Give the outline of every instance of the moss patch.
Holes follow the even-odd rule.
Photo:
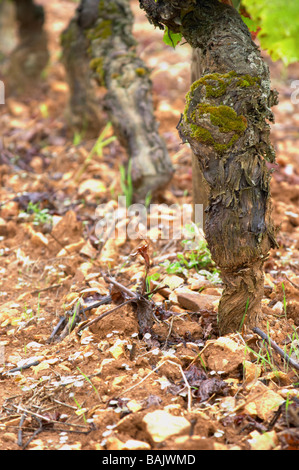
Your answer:
[[[206,103],[200,103],[195,108],[195,102],[191,103],[197,90],[200,86],[200,92],[202,93],[201,89],[205,86],[205,93],[204,98],[213,98],[218,98],[225,94],[229,86],[235,88],[244,88],[256,86],[260,85],[260,78],[252,76],[248,74],[242,75],[238,75],[234,70],[224,74],[216,73],[208,74],[193,83],[189,91],[186,96],[186,105],[183,116],[186,123],[189,124],[191,130],[190,137],[195,138],[200,142],[213,146],[217,152],[222,153],[231,147],[240,137],[245,131],[247,127],[247,119],[242,115],[238,115],[232,107],[223,104],[217,105]],[[213,131],[201,124],[202,118],[206,116],[208,117],[211,125],[217,127],[221,133],[234,133],[227,144],[217,142],[213,136]]]
[[[239,75],[234,71],[223,74],[217,73],[208,74],[202,77],[193,83],[191,87],[189,92],[186,97],[188,103],[188,101],[196,89],[200,86],[205,86],[206,90],[206,97],[218,97],[224,95],[229,85],[233,84],[233,86],[242,88],[254,86],[260,83],[259,77],[254,77],[248,74],[243,75]]]
[[[76,30],[75,32],[76,25],[73,23],[75,22],[71,22],[67,29],[64,30],[61,34],[60,39],[60,43],[62,47],[70,47],[70,46],[76,39]]]
[[[146,69],[142,67],[137,67],[135,71],[137,75],[142,77],[143,76],[147,74],[147,70]]]
[[[104,59],[101,57],[97,58],[93,58],[89,63],[89,66],[91,70],[95,72],[100,83],[104,85],[104,71],[103,69]]]
[[[207,104],[199,104],[191,115],[191,119],[187,119],[187,121],[190,125],[191,131],[190,136],[203,143],[213,145],[216,151],[222,153],[232,146],[239,138],[243,134],[247,127],[247,120],[243,115],[239,116],[231,107],[223,105],[218,106],[214,106]],[[233,133],[233,135],[227,144],[224,144],[216,142],[212,135],[211,131],[200,125],[197,125],[196,122],[200,122],[201,118],[206,115],[208,116],[212,125],[217,127],[221,133]],[[186,113],[185,115],[185,121],[186,119]]]
[[[93,27],[87,30],[86,33],[87,38],[91,41],[95,40],[96,39],[105,39],[109,38],[112,34],[112,24],[110,20],[101,20]]]

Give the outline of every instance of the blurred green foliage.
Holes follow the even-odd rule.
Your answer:
[[[299,61],[299,0],[242,0],[241,5],[241,10],[243,6],[251,18],[242,18],[251,31],[258,31],[257,36],[259,40],[261,48],[267,50],[271,57],[275,61],[281,59],[285,65]]]

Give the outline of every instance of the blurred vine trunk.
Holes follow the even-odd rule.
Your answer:
[[[2,64],[9,53],[11,53],[17,42],[16,33],[16,27],[15,10],[14,6],[12,2],[7,0],[2,0],[0,3],[0,64]]]
[[[269,71],[261,56],[259,48],[253,42],[248,29],[235,9],[216,0],[139,0],[141,8],[145,10],[150,22],[162,29],[167,26],[170,31],[181,33],[190,45],[201,54],[201,77],[193,83],[186,97],[186,106],[178,126],[182,140],[189,143],[197,160],[208,189],[208,204],[206,212],[205,233],[213,259],[220,269],[224,287],[218,310],[219,328],[222,335],[237,331],[242,327],[249,329],[258,324],[264,289],[263,265],[271,248],[276,247],[275,232],[271,217],[270,184],[270,172],[266,161],[275,162],[275,154],[270,142],[270,121],[275,121],[270,107],[277,103],[277,93],[271,90]],[[193,184],[200,186],[201,182],[196,179]]]
[[[41,73],[48,63],[49,55],[47,40],[47,35],[44,29],[44,20],[45,22],[44,8],[40,5],[35,4],[33,0],[13,0],[18,31],[18,42],[16,46],[10,54],[8,58],[8,67],[5,73],[7,85],[10,93],[15,93],[22,92],[28,88],[34,86],[35,81],[40,79]]]
[[[122,145],[126,148],[131,164],[131,174],[134,191],[134,198],[140,202],[144,200],[148,194],[164,189],[173,175],[173,167],[164,142],[158,132],[158,127],[154,114],[152,100],[152,86],[149,69],[137,55],[136,42],[132,34],[133,18],[129,0],[82,0],[73,19],[62,35],[63,60],[70,89],[70,114],[77,118],[76,126],[80,125],[79,116],[84,117],[85,122],[81,124],[88,127],[101,119],[102,107],[97,114],[94,106],[95,98],[91,90],[90,79],[95,79],[98,84],[106,89],[103,106],[113,125],[115,133]]]

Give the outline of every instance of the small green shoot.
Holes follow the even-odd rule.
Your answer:
[[[283,297],[283,303],[285,318],[287,318],[287,308],[286,295],[284,283],[282,281],[281,287],[282,285]]]
[[[39,318],[40,314],[40,298],[41,294],[39,291],[38,295],[38,299],[37,312],[37,318]]]
[[[85,415],[86,409],[82,407],[79,403],[75,398],[74,396],[73,398],[75,403],[78,409],[76,412],[76,413],[78,416],[82,416],[85,424],[87,424],[87,419]]]
[[[75,178],[75,181],[78,182],[82,175],[86,170],[92,159],[95,154],[99,157],[103,157],[103,149],[114,141],[116,140],[116,136],[113,136],[107,137],[110,132],[112,125],[109,121],[101,133],[96,142],[92,148],[89,154],[86,158],[83,164],[79,170]]]
[[[145,199],[145,203],[144,204],[147,209],[150,205],[151,200],[152,198],[152,194],[150,190],[146,195]]]
[[[73,315],[72,316],[69,321],[68,325],[69,333],[70,334],[73,329],[77,314],[80,308],[81,302],[81,297],[77,302],[75,306]]]
[[[242,332],[243,330],[244,323],[246,318],[249,305],[249,298],[248,296],[245,308],[244,314],[241,321],[239,328],[239,331]]]
[[[33,225],[38,226],[43,225],[46,223],[51,223],[52,221],[52,217],[49,213],[49,211],[47,208],[41,209],[39,203],[34,204],[30,201],[28,204],[26,212],[22,211],[20,212],[19,217],[23,218],[27,218],[31,216],[33,213]]]
[[[208,248],[205,240],[199,240],[195,249],[187,250],[183,253],[177,253],[177,260],[171,262],[167,260],[161,264],[165,269],[168,274],[181,274],[187,278],[191,269],[195,269],[197,273],[206,277],[212,283],[217,284],[222,282],[219,276],[219,272],[214,266],[214,262],[212,261],[211,254]],[[183,240],[182,243],[183,246],[188,246],[191,240]],[[203,268],[212,268],[210,272]]]
[[[128,207],[132,204],[133,200],[133,191],[132,173],[131,175],[132,169],[132,159],[130,159],[128,163],[128,165],[127,172],[123,165],[120,166],[120,183],[123,194],[125,196],[126,202],[126,206]]]
[[[42,116],[45,120],[46,119],[49,117],[49,113],[48,106],[46,103],[42,103],[39,108]]]
[[[288,391],[287,396],[285,402],[285,414],[288,428],[290,426],[288,422],[288,415],[289,417],[288,412],[289,407],[293,402],[293,401],[290,397],[290,393]]]
[[[205,364],[204,360],[199,352],[198,357],[199,359],[203,368],[206,373],[208,372],[207,369],[206,365]]]
[[[76,131],[74,134],[73,139],[73,145],[75,146],[79,146],[81,144],[84,134],[85,133]]]
[[[159,280],[160,276],[160,273],[156,272],[151,275],[148,275],[146,278],[146,294],[148,295],[151,291],[151,281],[155,281]],[[151,296],[150,294],[149,299]]]
[[[77,370],[81,373],[84,378],[92,387],[96,394],[99,399],[100,397],[99,393],[97,389],[89,378],[89,377],[84,374],[77,365]]]

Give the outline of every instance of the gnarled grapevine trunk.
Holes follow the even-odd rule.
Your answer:
[[[66,68],[72,91],[76,88],[81,91],[86,89],[85,78],[75,72],[74,65],[78,61],[76,68],[80,67],[83,49],[88,50],[89,66],[94,78],[108,90],[105,99],[105,106],[118,138],[127,150],[129,156],[132,160],[132,178],[135,196],[139,201],[145,198],[146,194],[164,188],[171,178],[173,173],[172,165],[164,142],[159,135],[157,125],[154,116],[152,102],[152,87],[149,71],[143,62],[136,54],[136,44],[132,34],[133,17],[128,0],[82,0],[77,12],[76,16],[62,36]],[[87,45],[78,47],[82,36]]]
[[[18,25],[18,31],[19,41],[16,47],[9,56],[9,66],[6,74],[7,78],[7,84],[11,92],[23,91],[28,87],[33,86],[34,81],[39,79],[42,71],[48,63],[49,57],[46,32],[43,27],[45,18],[44,15],[44,8],[40,5],[36,5],[33,0],[13,0],[16,12],[16,18]]]
[[[223,335],[239,329],[246,313],[245,324],[250,327],[257,325],[263,294],[263,264],[275,242],[274,230],[271,218],[270,187],[270,173],[265,162],[276,159],[269,138],[270,127],[268,121],[274,120],[270,107],[277,103],[277,96],[270,88],[269,70],[262,59],[258,48],[251,39],[251,35],[237,12],[231,7],[214,0],[140,0],[140,4],[153,24],[160,27],[166,26],[172,31],[181,33],[194,49],[201,49],[201,59],[202,77],[193,83],[186,99],[186,107],[178,127],[182,139],[191,145],[209,189],[209,199],[205,227],[206,238],[214,260],[220,268],[225,288],[219,306],[219,328]]]

